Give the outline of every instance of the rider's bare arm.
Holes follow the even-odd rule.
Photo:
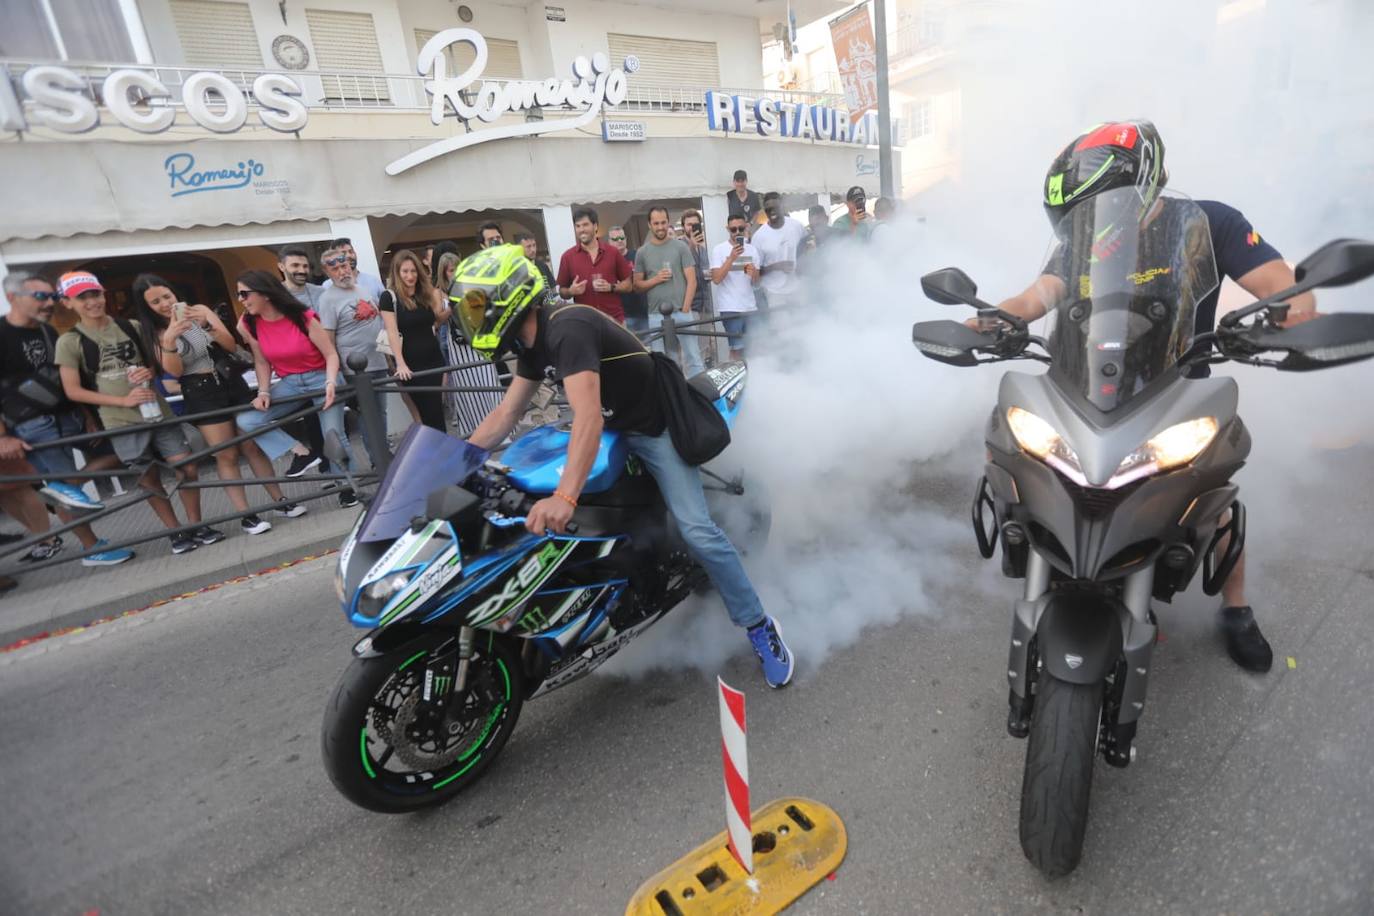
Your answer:
[[[1293,285],[1296,281],[1293,269],[1280,258],[1261,265],[1242,275],[1237,281],[1240,286],[1259,300],[1275,294]],[[1288,300],[1290,307],[1287,318],[1283,323],[1286,327],[1298,324],[1317,316],[1315,308],[1315,296],[1311,292],[1303,293]]]
[[[1039,318],[1046,314],[1065,294],[1065,285],[1060,278],[1051,274],[1042,274],[1024,291],[999,303],[997,307],[1028,322]]]
[[[473,444],[481,448],[489,450],[500,444],[513,429],[523,415],[531,400],[539,387],[539,381],[521,377],[516,375],[501,402],[477,427],[468,439]]]
[[[559,481],[558,490],[575,499],[580,494],[597,455],[604,423],[601,411],[600,376],[597,372],[586,370],[567,376],[564,380],[564,387],[573,415],[567,462]]]

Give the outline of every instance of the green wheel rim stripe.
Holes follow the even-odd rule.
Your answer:
[[[440,789],[463,775],[480,761],[483,757],[476,752],[483,746],[495,724],[504,712],[511,697],[510,680],[508,671],[503,661],[497,659],[498,666],[502,674],[505,686],[505,700],[496,707],[489,716],[482,732],[466,753],[458,759],[461,760],[472,757],[465,766],[453,774],[433,786],[434,791]]]
[[[364,768],[368,776],[373,779],[376,779],[376,774],[372,767],[367,749],[366,725],[360,732],[360,753]]]

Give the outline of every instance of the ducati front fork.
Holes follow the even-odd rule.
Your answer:
[[[1105,701],[1102,748],[1107,763],[1120,767],[1128,765],[1132,757],[1131,746],[1143,708],[1152,653],[1157,633],[1150,610],[1154,569],[1148,566],[1126,578],[1123,585],[1119,621],[1122,632],[1122,653]],[[1049,602],[1050,566],[1043,556],[1032,548],[1027,559],[1024,596],[1014,606],[1008,669],[1009,693],[1008,734],[1021,739],[1028,735],[1034,704],[1034,685],[1039,675],[1039,661],[1035,636],[1040,619]]]

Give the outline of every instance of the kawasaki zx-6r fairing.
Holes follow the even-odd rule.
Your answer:
[[[1020,837],[1025,856],[1049,877],[1069,873],[1081,857],[1095,757],[1117,767],[1127,767],[1144,705],[1157,629],[1151,605],[1187,588],[1201,568],[1203,592],[1216,596],[1236,564],[1245,543],[1245,513],[1231,478],[1247,459],[1251,439],[1237,412],[1238,386],[1230,377],[1189,377],[1196,366],[1229,360],[1293,371],[1324,368],[1374,356],[1374,314],[1331,314],[1283,329],[1289,298],[1314,288],[1349,284],[1374,273],[1374,243],[1332,241],[1298,266],[1296,286],[1224,317],[1216,331],[1194,336],[1195,308],[1219,283],[1206,216],[1196,204],[1179,196],[1166,196],[1145,214],[1133,188],[1085,200],[1062,220],[1045,271],[1062,279],[1067,292],[1055,308],[1048,340],[1030,335],[1024,321],[977,300],[974,282],[953,267],[923,277],[923,290],[937,302],[978,307],[984,333],[954,321],[920,322],[913,327],[914,344],[927,356],[959,367],[1021,357],[1048,363],[1045,374],[1006,373],[986,433],[987,463],[976,491],[972,517],[981,553],[990,558],[1000,543],[1004,574],[1025,580],[1024,596],[1013,607],[1007,676],[1010,684],[1008,732],[1028,740],[1021,796]]]
[[[535,536],[524,528],[524,515],[537,499],[553,493],[565,463],[570,425],[541,426],[514,441],[496,461],[470,444],[417,424],[407,432],[373,500],[342,546],[335,579],[336,592],[351,623],[372,631],[359,642],[325,712],[322,741],[325,766],[336,787],[354,803],[377,812],[404,812],[442,803],[479,778],[506,744],[525,701],[566,685],[598,667],[708,580],[686,550],[652,477],[630,456],[622,434],[605,432],[568,534]],[[713,515],[742,548],[767,536],[767,507],[746,499],[741,477],[726,480],[703,468]],[[729,363],[691,379],[733,425],[747,378],[744,363]]]

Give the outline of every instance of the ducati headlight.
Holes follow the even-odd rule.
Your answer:
[[[1019,407],[1012,407],[1007,412],[1008,424],[1019,446],[1024,450],[1079,483],[1085,483],[1079,459],[1057,431],[1046,421],[1034,414]]]
[[[1211,444],[1220,428],[1214,417],[1202,417],[1171,426],[1152,437],[1124,459],[1105,486],[1110,489],[1118,488],[1141,478],[1191,462]]]

